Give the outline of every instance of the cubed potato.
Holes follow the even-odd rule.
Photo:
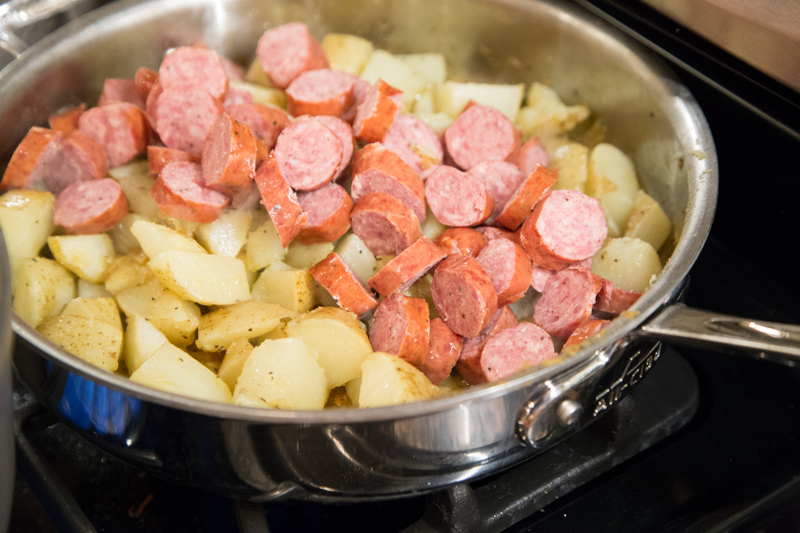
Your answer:
[[[285,109],[287,104],[285,92],[274,87],[269,87],[263,84],[246,81],[229,80],[229,87],[245,91],[251,94],[255,103],[260,103]],[[271,83],[261,70],[264,79]]]
[[[112,262],[106,272],[105,281],[105,289],[114,296],[122,291],[142,284],[154,277],[151,270],[147,266],[147,258],[142,252],[134,253],[121,256],[117,256]]]
[[[429,379],[418,369],[395,355],[382,352],[373,352],[366,356],[362,365],[361,384],[358,396],[358,407],[376,407],[400,404],[433,398],[439,395],[439,388],[431,383]]]
[[[22,320],[34,327],[38,326],[45,319],[59,314],[71,299],[76,297],[76,285],[74,275],[56,261],[44,258],[29,257],[23,258],[18,269],[17,279],[12,289],[12,301],[14,310]]]
[[[415,115],[436,113],[435,97],[433,88],[432,88],[419,95],[414,105],[412,113]],[[446,114],[451,123],[453,119]]]
[[[149,267],[162,284],[184,299],[204,305],[226,305],[251,299],[244,262],[234,258],[203,253],[179,251],[166,251],[149,260]]]
[[[429,309],[429,318],[432,319],[439,316],[434,304],[431,293],[431,289],[433,278],[433,274],[427,274],[410,286],[404,293],[407,296],[416,298],[420,298],[426,301]]]
[[[145,160],[138,160],[128,164],[109,169],[109,176],[119,184],[128,200],[130,207],[130,212],[140,215],[147,220],[154,221],[160,216],[161,211],[150,193],[154,182],[149,173],[149,163]]]
[[[245,246],[253,213],[246,211],[230,210],[223,213],[213,222],[199,225],[194,234],[198,242],[210,253],[235,258]]]
[[[415,111],[414,115],[428,125],[438,136],[442,136],[447,128],[455,121],[454,117],[446,113],[440,112],[429,112],[424,110],[424,104],[423,107],[420,111]]]
[[[164,344],[130,376],[131,381],[169,392],[206,400],[228,403],[231,401],[231,393],[227,385],[204,365],[182,350],[170,344]]]
[[[585,188],[586,195],[599,199],[605,211],[608,224],[610,237],[619,237],[626,226],[637,192],[640,187],[632,160],[618,148],[608,143],[602,143],[595,146],[591,151],[588,164],[588,175]]]
[[[639,239],[628,237],[610,238],[593,258],[592,272],[612,282],[616,288],[638,291],[644,291],[649,287],[653,279],[661,272],[662,266],[657,252],[651,244]]]
[[[568,142],[550,153],[549,168],[558,172],[558,178],[552,189],[573,189],[584,192],[588,175],[588,163],[589,149],[584,145],[574,142]]]
[[[236,383],[240,375],[245,362],[254,348],[252,344],[245,338],[239,338],[232,343],[226,351],[218,372],[218,377],[224,381],[233,393]]]
[[[12,190],[0,196],[0,226],[2,230],[8,253],[12,286],[15,282],[17,269],[25,258],[37,257],[39,252],[54,229],[53,216],[53,209],[55,201],[53,194],[44,191],[26,190]]]
[[[330,64],[331,68],[344,71],[354,75],[359,75],[368,61],[374,49],[372,42],[359,36],[337,33],[327,33],[322,40],[321,45]]]
[[[122,330],[103,321],[79,316],[68,316],[61,315],[44,320],[37,328],[38,331],[50,341],[76,356],[98,367],[112,372],[117,370],[122,347],[123,337]]]
[[[246,265],[248,270],[256,271],[264,268],[275,262],[283,260],[287,251],[282,245],[279,237],[272,221],[267,218],[264,222],[248,233],[246,248]]]
[[[553,89],[537,82],[532,84],[527,93],[524,107],[520,109],[516,116],[516,121],[522,132],[525,139],[535,136],[544,137],[549,137],[562,134],[571,131],[578,124],[587,118],[590,112],[587,106],[581,105],[567,106]]]
[[[54,258],[61,264],[80,278],[93,283],[102,283],[109,267],[115,256],[115,252],[112,240],[106,233],[101,234],[52,236],[47,239],[48,246]]]
[[[127,317],[127,326],[125,330],[123,350],[123,357],[129,374],[135,371],[146,361],[151,357],[156,350],[169,341],[166,336],[145,318],[138,315],[132,315]]]
[[[308,245],[301,244],[297,241],[293,241],[288,245],[286,254],[283,261],[296,269],[305,270],[315,265],[334,251],[334,243],[327,242]]]
[[[206,253],[206,251],[198,242],[176,230],[157,223],[141,220],[134,222],[131,226],[131,232],[137,240],[144,253],[151,259],[163,252],[170,251],[182,251],[198,253]]]
[[[251,295],[253,299],[280,306],[291,311],[301,313],[312,309],[316,303],[314,296],[313,285],[314,277],[305,270],[287,270],[270,268],[263,271],[254,284],[251,291]]]
[[[641,239],[649,243],[658,251],[672,232],[672,226],[669,218],[656,200],[640,189],[636,195],[624,236]]]
[[[512,121],[516,119],[524,94],[524,84],[499,84],[477,83],[463,83],[452,81],[448,81],[434,87],[434,97],[437,112],[442,112],[452,117],[457,117],[463,110],[466,105],[471,101],[498,109]]]
[[[370,277],[372,277],[376,262],[376,258],[359,237],[352,233],[348,233],[339,240],[335,248],[336,252],[361,280],[366,283]]]
[[[317,359],[324,370],[331,387],[341,386],[359,375],[364,358],[372,349],[368,336],[355,314],[340,308],[332,307],[320,307],[290,321],[285,327],[285,332],[289,337],[302,339],[311,350],[317,354]]]
[[[113,294],[106,290],[103,284],[96,284],[88,282],[82,279],[77,279],[77,296],[84,298],[94,298],[113,297]]]
[[[133,213],[128,213],[124,219],[118,224],[108,231],[108,233],[112,240],[116,253],[122,255],[130,253],[139,249],[140,245],[138,241],[133,234],[130,229],[134,222],[141,220],[146,220],[143,216]]]
[[[423,235],[429,239],[434,240],[447,229],[447,226],[438,221],[428,206],[426,209],[426,216],[420,226]]]
[[[217,309],[202,316],[200,320],[196,344],[201,350],[212,351],[224,351],[238,338],[252,339],[265,334],[278,326],[282,320],[294,317],[294,313],[277,305],[263,302],[259,300],[250,300]]]
[[[245,74],[245,81],[254,84],[270,88],[274,88],[274,85],[264,71],[257,57],[256,56]]]
[[[119,309],[115,300],[110,297],[86,299],[88,298],[77,297],[70,301],[61,313],[62,316],[77,316],[85,318],[92,319],[107,323],[122,331],[123,329]]]
[[[117,293],[117,302],[120,308],[126,316],[139,315],[145,318],[165,335],[172,344],[181,347],[187,346],[194,341],[196,331],[200,321],[200,311],[197,305],[183,299],[165,287],[157,279],[153,278],[144,283]]]
[[[294,338],[267,340],[252,350],[243,367],[235,387],[234,402],[242,405],[259,406],[283,409],[321,409],[325,406],[330,388],[323,370],[302,340]]]
[[[345,384],[345,390],[353,406],[359,407],[359,395],[361,384],[361,376],[349,381]]]
[[[396,56],[412,68],[412,70],[426,80],[430,84],[441,84],[445,82],[447,77],[447,69],[446,60],[443,54],[437,53],[415,53],[411,54],[400,54]]]
[[[423,74],[416,71],[414,67],[398,56],[377,48],[371,54],[369,60],[362,70],[360,77],[368,82],[373,83],[380,79],[403,92],[403,110],[407,112],[412,111],[416,98],[427,90],[432,83]]]

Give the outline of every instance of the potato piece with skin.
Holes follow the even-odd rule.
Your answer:
[[[54,259],[80,278],[93,283],[100,283],[104,281],[106,273],[115,256],[113,242],[107,234],[51,236],[46,240]]]
[[[200,320],[200,311],[197,305],[183,299],[165,287],[157,279],[153,278],[144,283],[117,293],[117,303],[126,316],[139,315],[147,319],[168,338],[171,343],[180,347],[186,346],[193,342]]]
[[[267,219],[248,233],[246,245],[246,265],[248,270],[256,271],[264,268],[275,262],[282,261],[286,255],[287,251],[281,244],[280,238],[271,220]]]
[[[325,405],[331,388],[326,379],[324,371],[317,362],[314,356],[302,340],[294,338],[267,340],[252,350],[243,367],[235,387],[233,401],[237,404],[285,409],[322,409]]]
[[[251,289],[251,298],[265,302],[278,305],[291,311],[300,313],[311,310],[316,303],[313,288],[314,277],[305,270],[290,270],[266,269],[260,275]]]
[[[439,394],[439,388],[431,383],[428,379],[420,370],[394,355],[382,352],[373,352],[366,357],[362,365],[361,384],[358,395],[358,407],[376,407],[401,404],[433,398]]]
[[[372,42],[364,38],[349,34],[331,33],[327,33],[324,37],[321,43],[322,48],[330,64],[332,69],[341,70],[354,75],[359,75],[368,61],[374,49]]]
[[[244,365],[254,348],[246,338],[242,337],[234,341],[227,349],[224,356],[218,372],[218,377],[224,381],[229,387],[232,392],[233,392]]]
[[[306,269],[310,268],[321,261],[334,251],[334,243],[328,242],[307,245],[301,244],[296,241],[292,241],[287,248],[287,252],[283,260],[289,265],[297,269]]]
[[[595,274],[612,282],[616,288],[644,292],[649,286],[652,279],[660,273],[662,267],[657,251],[648,243],[639,239],[627,237],[619,237],[608,240],[594,257],[591,270]]]
[[[212,351],[221,351],[226,349],[237,339],[242,337],[250,339],[263,335],[274,329],[280,324],[282,319],[293,318],[296,314],[277,305],[255,300],[251,300],[220,308],[204,315],[200,319],[196,344],[201,350]]]
[[[340,308],[332,307],[320,307],[290,321],[285,327],[285,332],[289,337],[302,339],[309,348],[317,354],[317,359],[324,370],[331,388],[343,385],[360,374],[361,364],[368,353],[373,351],[367,335],[355,314]]]
[[[3,233],[8,253],[12,286],[16,278],[16,272],[24,258],[36,257],[55,227],[53,220],[54,195],[49,192],[30,190],[11,190],[0,197],[0,227]]]
[[[160,209],[151,195],[151,189],[154,182],[149,173],[149,163],[145,160],[139,160],[128,164],[109,169],[109,176],[119,184],[128,200],[130,212],[140,215],[147,220],[153,221],[157,220],[161,213]]]
[[[470,101],[480,104],[494,107],[500,111],[513,122],[517,117],[524,96],[524,84],[516,84],[463,83],[452,81],[447,81],[434,87],[434,99],[437,112],[442,112],[454,118],[458,116]]]
[[[57,262],[48,258],[33,258],[24,258],[20,264],[18,277],[12,289],[12,296],[13,308],[22,320],[34,327],[38,326],[45,319],[59,314],[71,299],[76,297],[76,285],[74,275]]]
[[[608,224],[610,237],[619,237],[625,227],[639,187],[638,181],[633,163],[629,157],[616,147],[607,143],[602,143],[595,146],[590,153],[588,165],[588,174],[585,189],[586,194],[600,200],[605,211]]]
[[[186,236],[180,232],[162,225],[151,222],[141,220],[134,222],[131,226],[131,232],[137,240],[143,252],[151,259],[163,252],[172,251],[182,251],[198,253],[207,253],[205,249],[195,240]]]
[[[116,257],[106,271],[105,288],[111,295],[116,295],[124,290],[143,284],[154,277],[151,271],[147,266],[147,257],[141,252]]]
[[[376,258],[359,237],[353,233],[348,233],[338,241],[335,250],[342,259],[365,284],[374,274],[374,270],[376,263]]]
[[[138,315],[127,316],[127,325],[124,336],[123,355],[129,374],[134,372],[145,362],[164,344],[170,342],[165,335],[146,319]]]
[[[229,403],[231,399],[231,392],[226,384],[204,365],[182,350],[170,344],[164,344],[154,352],[152,356],[130,375],[130,380],[145,385],[168,392],[205,400]]]
[[[198,242],[210,253],[230,257],[237,257],[239,253],[244,247],[246,243],[252,216],[250,211],[234,211],[223,212],[214,222],[206,224],[200,224],[195,231],[194,235]]]
[[[159,254],[148,263],[149,267],[162,284],[184,299],[204,305],[227,305],[251,299],[244,263],[238,259],[210,254],[180,251],[167,251]]]
[[[641,239],[649,243],[657,250],[661,248],[671,233],[672,227],[669,218],[656,200],[640,189],[636,195],[624,236]]]
[[[85,318],[97,320],[109,324],[122,331],[123,329],[119,309],[115,300],[110,297],[89,299],[78,297],[69,302],[62,312],[61,316],[79,316]]]
[[[103,321],[79,316],[70,316],[61,315],[44,320],[37,328],[38,331],[50,341],[76,356],[98,367],[112,372],[117,370],[122,347],[123,337],[122,330]]]

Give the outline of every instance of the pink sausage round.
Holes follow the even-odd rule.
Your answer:
[[[62,133],[66,135],[70,134],[78,129],[78,123],[80,117],[86,109],[86,104],[82,103],[81,104],[61,110],[48,118],[48,123],[51,129]]]
[[[549,161],[549,155],[544,147],[538,137],[533,137],[526,142],[517,150],[508,157],[507,161],[520,168],[524,175],[527,175],[534,171],[537,165],[541,165],[547,168]]]
[[[205,186],[203,182],[201,164],[189,162],[173,162],[166,165],[152,187],[151,194],[161,210],[168,215],[177,217],[190,222],[206,223],[213,222],[230,203],[229,197]]]
[[[156,179],[166,165],[172,162],[181,161],[199,163],[201,162],[200,158],[186,152],[169,148],[150,145],[147,149],[147,155],[150,178]]]
[[[290,124],[282,131],[277,140],[273,153],[287,181],[295,190],[306,191],[317,189],[330,182],[333,178],[342,160],[343,147],[341,142],[331,129],[318,121],[304,121]]]
[[[296,237],[306,224],[308,216],[302,209],[297,198],[295,191],[291,188],[274,156],[270,155],[266,161],[259,167],[256,173],[255,180],[262,198],[262,202],[275,227],[284,248]]]
[[[220,101],[205,90],[202,86],[184,83],[174,83],[168,86],[163,86],[163,91],[157,97],[155,112],[157,131],[161,139],[167,147],[185,151],[197,156],[201,155],[208,130],[216,119],[224,110]],[[153,92],[160,90],[154,87]],[[148,114],[151,107],[148,103]]]
[[[259,39],[256,52],[259,63],[272,82],[279,88],[284,89],[288,87],[292,81],[305,71],[329,68],[329,63],[319,42],[310,34],[306,25],[299,22],[292,22],[267,30]]]
[[[497,310],[497,295],[489,276],[475,259],[467,255],[453,254],[444,259],[434,271],[431,295],[438,314],[454,332],[465,337],[475,337],[487,325]]]
[[[147,99],[152,89],[159,80],[158,73],[150,69],[143,67],[136,70],[134,78],[134,83],[141,98],[146,102]]]
[[[576,328],[590,316],[598,293],[602,287],[602,279],[584,267],[574,266],[558,272],[550,279],[535,306],[533,319],[536,324],[553,336],[562,340],[566,340]]]
[[[333,242],[345,234],[350,227],[350,214],[354,203],[344,188],[337,184],[331,183],[314,191],[298,193],[297,197],[302,210],[308,214],[306,225],[296,236],[296,240],[302,244],[312,244],[326,242]]]
[[[203,179],[206,186],[230,196],[234,196],[243,190],[249,190],[255,175],[256,157],[257,151],[256,140],[248,126],[235,120],[225,112],[214,121],[209,130],[204,146],[201,161],[202,161]]]
[[[422,236],[419,221],[414,213],[401,201],[394,197],[384,193],[369,193],[360,198],[350,213],[350,221],[354,234],[360,238],[371,252],[376,255],[398,254],[410,246]]]
[[[492,212],[494,207],[494,202],[483,183],[477,178],[450,166],[443,165],[439,167],[430,175],[425,183],[425,196],[432,213],[438,221],[447,226],[453,226],[464,227],[477,225],[486,220]]]
[[[115,167],[127,163],[136,157],[145,153],[149,138],[149,127],[143,110],[132,103],[118,102],[90,109],[83,113],[79,120],[79,130],[93,139],[103,148],[107,156],[109,167]]]
[[[625,311],[641,297],[642,293],[637,291],[621,289],[614,286],[610,280],[603,279],[601,289],[594,304],[594,309],[598,311],[605,312],[610,314],[617,315]]]
[[[434,241],[442,250],[447,255],[458,253],[477,257],[479,253],[488,242],[485,236],[476,230],[471,228],[455,227],[447,229],[438,236]]]
[[[145,109],[145,100],[141,95],[134,80],[121,78],[109,78],[104,81],[103,89],[98,100],[98,106],[102,106],[111,103],[125,102],[133,104],[141,109]]]
[[[468,170],[482,161],[493,160],[505,160],[520,146],[520,134],[511,121],[502,112],[492,107],[478,104],[474,104],[467,107],[446,130],[444,136],[447,153],[458,167],[464,170]]]
[[[342,259],[337,253],[331,252],[326,258],[307,270],[331,295],[335,299],[339,306],[362,317],[377,307],[378,303],[371,291]]]
[[[287,109],[290,115],[294,116],[309,115],[313,116],[322,115],[339,116],[354,103],[353,89],[355,84],[356,77],[343,71],[328,69],[319,69],[304,72],[294,79],[286,89]]]
[[[518,320],[512,309],[507,306],[502,306],[495,314],[489,323],[477,336],[464,340],[463,347],[455,367],[463,379],[472,385],[476,385],[487,382],[486,376],[481,366],[481,357],[485,346],[490,337],[518,324]]]
[[[510,376],[528,366],[534,366],[556,355],[552,339],[542,328],[530,323],[521,323],[495,335],[488,340],[484,348],[481,360],[481,367],[489,382],[497,381]]]
[[[467,173],[480,179],[494,200],[494,208],[486,223],[493,224],[509,199],[525,179],[525,174],[513,164],[505,161],[484,161],[471,168]]]
[[[449,376],[459,357],[463,343],[463,338],[452,331],[440,317],[431,320],[428,346],[428,350],[424,362],[418,367],[434,385],[438,385]]]
[[[379,79],[366,93],[362,102],[358,104],[355,117],[353,121],[353,130],[357,139],[365,144],[383,141],[392,125],[395,115],[401,107],[397,100],[403,93]]]
[[[97,180],[106,178],[108,170],[108,160],[105,152],[101,146],[90,137],[78,130],[64,138],[48,162],[44,174],[44,180],[49,190],[57,195],[66,188],[75,182]]]
[[[497,293],[498,307],[515,302],[523,296],[530,286],[532,275],[531,262],[522,247],[507,239],[495,239],[487,244],[478,255],[476,259],[490,277]]]
[[[262,103],[248,103],[244,102],[231,105],[226,107],[226,111],[235,119],[248,125],[251,129],[256,138],[264,142],[266,148],[270,150],[274,147],[278,137],[285,127],[289,125],[291,121],[287,114],[281,109],[276,107],[268,106]]]
[[[165,56],[159,68],[159,80],[164,87],[168,87],[173,84],[180,83],[187,83],[201,85],[213,96],[220,100],[224,99],[228,86],[228,78],[221,58],[215,51],[202,47],[184,46],[175,49]]]
[[[344,172],[351,162],[356,144],[351,125],[337,117],[325,115],[314,116],[304,115],[295,119],[295,123],[307,120],[314,120],[323,124],[329,128],[337,137],[341,141],[343,150],[340,164],[335,174],[333,179],[336,180],[343,176]]]
[[[397,355],[413,366],[418,367],[424,363],[427,354],[429,341],[430,323],[428,306],[424,299],[408,297],[396,292],[382,301],[375,311],[369,330],[369,337],[373,350]]]
[[[527,217],[535,205],[550,189],[555,183],[558,177],[557,173],[539,164],[523,181],[503,206],[496,219],[497,223],[513,231],[517,230]]]
[[[0,190],[4,191],[9,189],[26,188],[33,188],[45,178],[49,161],[58,151],[63,134],[59,131],[34,126],[28,132],[16,149],[9,161],[0,184]]]
[[[110,177],[97,180],[79,181],[71,184],[58,195],[54,208],[54,223],[64,228],[68,234],[92,234],[105,232],[120,222],[128,213],[129,205],[127,199],[120,186]]]
[[[396,292],[403,292],[444,259],[445,255],[437,246],[425,237],[421,237],[415,242],[390,261],[376,274],[368,280],[369,285],[381,295],[386,296]]]
[[[398,112],[395,117],[389,130],[383,141],[384,146],[398,155],[410,166],[414,169],[423,180],[427,178],[443,160],[443,150],[441,141],[432,128],[415,116]]]

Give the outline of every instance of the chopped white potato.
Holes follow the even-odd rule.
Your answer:
[[[280,238],[271,220],[267,218],[262,223],[248,233],[246,247],[246,265],[248,270],[256,271],[264,268],[275,262],[283,260],[286,254],[286,250],[281,244]]]
[[[268,87],[262,84],[249,82],[250,81],[229,80],[229,87],[248,92],[252,96],[255,103],[259,103],[284,109],[286,108],[286,96],[284,91],[273,87]]]
[[[305,245],[293,240],[287,247],[287,252],[283,260],[287,264],[297,269],[308,269],[322,260],[334,251],[334,243],[328,242]]]
[[[86,299],[88,298],[77,297],[69,302],[62,312],[61,316],[78,316],[96,320],[107,323],[122,331],[123,329],[119,309],[115,300],[111,297]]]
[[[57,315],[62,311],[69,301],[76,297],[76,285],[74,275],[56,261],[44,258],[23,258],[20,265],[17,279],[12,289],[12,298],[13,308],[22,320],[34,327],[38,326],[44,319]]]
[[[452,117],[457,117],[469,102],[473,101],[479,104],[496,108],[513,121],[517,118],[517,114],[520,109],[524,93],[524,84],[499,84],[477,83],[464,83],[448,81],[435,86],[434,93],[436,111],[445,113]]]
[[[454,117],[446,113],[440,112],[426,112],[420,111],[413,114],[425,123],[439,136],[443,135],[445,131],[454,121]]]
[[[213,222],[199,225],[194,234],[197,241],[211,253],[236,258],[246,243],[252,216],[250,211],[231,210],[223,213]]]
[[[172,393],[180,394],[200,399],[227,403],[231,402],[231,392],[226,384],[204,365],[182,350],[170,344],[164,344],[135,371],[131,374],[130,379],[135,382]]]
[[[323,370],[302,340],[294,338],[265,341],[253,350],[245,362],[236,384],[233,401],[238,404],[283,409],[322,409],[325,405],[330,389]]]
[[[262,272],[251,289],[251,295],[253,299],[260,300],[267,303],[276,304],[286,309],[296,312],[304,312],[313,308],[316,303],[313,290],[314,277],[305,270],[292,270],[274,269],[270,267]]]
[[[335,248],[336,252],[361,280],[366,283],[370,277],[372,277],[376,261],[374,254],[370,251],[359,237],[353,233],[348,233],[339,240]]]
[[[108,231],[113,243],[115,251],[119,254],[128,254],[140,248],[139,242],[130,230],[134,222],[141,220],[146,220],[144,216],[133,213],[128,213],[124,219],[118,224]]]
[[[79,316],[70,316],[60,315],[46,319],[36,329],[50,341],[76,356],[96,366],[112,372],[118,369],[122,347],[123,337],[122,330],[103,321]]]
[[[532,84],[526,96],[525,106],[520,109],[516,116],[516,121],[522,132],[525,139],[535,136],[548,137],[562,134],[571,130],[589,116],[589,108],[583,105],[566,106],[553,89],[537,82]]]
[[[573,189],[584,192],[588,175],[588,165],[589,149],[584,145],[574,142],[568,142],[550,153],[549,163],[548,167],[558,173],[558,178],[552,189]]]
[[[628,237],[610,238],[593,258],[592,272],[612,282],[616,288],[638,291],[644,291],[649,287],[652,279],[660,273],[662,267],[657,251],[648,243],[639,239]]]
[[[619,237],[625,227],[639,187],[638,181],[632,160],[618,148],[608,143],[602,143],[595,146],[591,151],[588,164],[588,175],[585,188],[585,193],[599,200],[604,208],[609,228],[609,237]]]
[[[362,366],[361,384],[358,395],[358,407],[375,407],[393,405],[428,399],[435,397],[439,394],[439,388],[431,383],[429,379],[418,369],[395,355],[382,352],[374,352],[366,356]]]
[[[103,284],[96,284],[88,282],[82,279],[77,279],[77,296],[84,298],[94,298],[113,297],[113,294],[106,290]]]
[[[2,230],[8,253],[12,286],[16,278],[16,273],[23,259],[36,257],[55,227],[53,221],[53,208],[56,198],[49,192],[30,190],[12,190],[0,196],[0,226]]]
[[[355,35],[336,33],[327,33],[322,40],[321,45],[330,64],[331,68],[344,71],[354,75],[359,75],[368,61],[373,51],[374,47],[371,41]]]
[[[432,82],[427,79],[424,73],[419,72],[401,57],[380,49],[375,49],[360,74],[361,78],[371,83],[375,83],[379,78],[393,87],[403,92],[403,110],[407,112],[412,111],[417,97],[426,91]]]
[[[236,383],[240,375],[245,362],[254,348],[246,338],[239,338],[232,343],[226,351],[218,371],[218,377],[224,381],[233,393]]]
[[[184,347],[192,343],[200,321],[200,311],[197,305],[183,299],[165,287],[154,277],[144,283],[124,290],[117,294],[117,302],[120,308],[126,316],[139,315],[147,319],[168,338],[171,343],[177,346]]]
[[[672,230],[672,226],[669,218],[656,200],[640,189],[636,195],[624,236],[638,238],[649,243],[657,250],[665,243]]]
[[[130,212],[140,215],[148,220],[155,221],[161,215],[161,211],[152,196],[151,191],[154,181],[149,174],[149,163],[145,160],[139,160],[128,164],[109,169],[109,176],[119,184],[129,202]]]
[[[144,253],[151,259],[163,252],[170,251],[182,251],[200,253],[206,253],[206,251],[198,242],[176,230],[163,225],[143,220],[139,220],[134,222],[131,226],[131,232],[137,240]]]
[[[426,209],[426,216],[420,226],[423,235],[429,239],[434,240],[447,229],[447,226],[438,221],[428,206]]]
[[[134,372],[146,361],[164,344],[169,343],[167,337],[145,318],[138,315],[132,315],[127,317],[127,325],[124,336],[123,357],[129,374]]]
[[[161,252],[147,264],[161,283],[181,297],[193,302],[205,305],[226,305],[251,299],[244,262],[234,258],[203,253],[179,251]]]
[[[221,351],[226,349],[237,339],[242,337],[250,339],[258,337],[270,331],[279,325],[282,319],[287,319],[293,317],[294,313],[277,305],[263,302],[259,300],[250,300],[217,309],[200,317],[196,346],[202,350],[211,351]]]
[[[396,56],[412,68],[414,72],[421,76],[430,84],[441,84],[446,81],[447,73],[447,69],[446,60],[443,54],[435,53],[415,53],[411,54],[400,54]]]
[[[147,266],[147,258],[142,252],[134,253],[136,252],[122,256],[116,256],[106,271],[105,282],[105,289],[114,296],[122,291],[142,284],[154,277],[151,271]]]
[[[61,264],[80,278],[93,283],[100,283],[104,281],[107,270],[115,256],[114,246],[110,237],[104,233],[99,234],[52,236],[47,239],[48,246],[54,258]]]
[[[436,112],[434,92],[432,88],[417,96],[413,109],[413,114],[417,115],[420,114],[432,114]],[[452,119],[449,115],[445,115],[449,118]]]
[[[349,381],[345,384],[345,390],[348,397],[352,403],[354,407],[359,407],[359,393],[361,386],[361,376]]]

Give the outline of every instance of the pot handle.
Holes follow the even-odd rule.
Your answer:
[[[14,34],[14,30],[24,27],[67,10],[83,0],[11,0],[0,5],[0,48],[18,57],[29,46],[26,42]]]
[[[800,326],[762,321],[721,314],[692,308],[682,304],[675,304],[663,309],[637,331],[633,335],[654,339],[668,341],[678,344],[716,348],[727,347],[759,359],[765,359],[786,364],[791,366],[800,365]]]

